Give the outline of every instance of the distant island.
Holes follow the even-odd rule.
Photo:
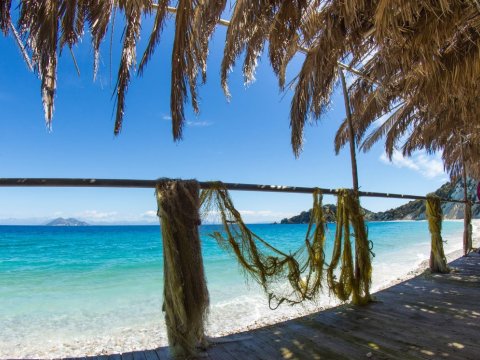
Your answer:
[[[366,221],[383,221],[406,220],[425,220],[425,201],[421,200],[415,200],[399,207],[382,212],[373,212],[363,208]],[[442,198],[447,198],[463,200],[463,183],[459,180],[455,183],[446,183],[434,192]],[[464,205],[461,203],[443,203],[442,208],[445,219],[462,219],[464,215]],[[311,209],[290,218],[286,218],[281,220],[280,224],[307,224],[310,220]],[[325,218],[326,222],[335,222],[336,216],[336,205],[328,204],[323,206]],[[476,189],[477,183],[470,178],[467,183],[469,196],[472,201],[476,201]],[[473,218],[480,218],[480,206],[477,204],[472,207],[472,214]]]
[[[53,220],[44,225],[49,226],[88,226],[89,224],[87,223],[74,218],[69,218],[65,219],[60,217]]]

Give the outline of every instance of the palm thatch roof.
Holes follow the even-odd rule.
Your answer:
[[[385,137],[385,149],[391,157],[395,148],[401,147],[405,156],[416,150],[425,149],[430,152],[442,150],[446,170],[454,177],[459,175],[464,161],[468,167],[470,175],[478,177],[480,171],[478,163],[478,138],[480,134],[480,121],[477,116],[479,92],[478,81],[480,77],[480,10],[474,1],[408,1],[402,3],[396,16],[392,8],[377,7],[374,37],[376,45],[374,52],[367,61],[362,64],[362,71],[366,76],[378,80],[377,84],[359,78],[350,86],[351,103],[354,115],[357,140],[363,140],[362,147],[366,152],[377,141]],[[345,122],[337,133],[336,144],[337,150],[348,141]],[[377,122],[383,114],[390,115]],[[366,134],[373,126],[374,130]]]
[[[221,68],[221,80],[225,93],[228,97],[228,74],[241,56],[245,83],[253,80],[258,58],[267,46],[270,63],[282,89],[286,87],[286,68],[296,53],[302,51],[305,55],[301,70],[288,86],[294,90],[290,113],[293,151],[298,156],[302,150],[304,126],[310,118],[319,119],[328,107],[342,61],[357,75],[349,89],[355,134],[365,151],[382,138],[388,154],[400,147],[406,156],[419,149],[442,151],[446,169],[455,177],[465,164],[471,176],[480,176],[478,161],[480,152],[479,88],[480,68],[480,2],[473,0],[237,0],[231,13]],[[96,71],[100,46],[109,31],[113,31],[116,17],[124,16],[123,43],[116,85],[116,106],[115,135],[121,131],[127,89],[136,67],[137,47],[143,15],[156,14],[147,47],[144,51],[138,67],[140,76],[153,55],[172,4],[176,6],[174,47],[172,53],[171,110],[174,140],[182,138],[185,105],[189,99],[194,110],[198,111],[197,93],[198,75],[205,82],[209,40],[226,6],[226,0],[180,0],[173,2],[166,0],[119,0],[103,1],[81,0],[19,0],[19,18],[17,27],[41,79],[42,96],[47,124],[51,124],[56,86],[56,70],[59,52],[66,46],[73,48],[83,36],[86,28],[91,34]],[[15,7],[10,0],[0,0],[0,28],[6,35],[15,33],[10,13]],[[345,122],[340,128],[336,140],[337,151],[348,141],[347,126]]]

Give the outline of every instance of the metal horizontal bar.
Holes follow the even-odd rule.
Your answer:
[[[154,180],[122,179],[92,179],[70,178],[0,178],[0,187],[98,187],[121,188],[155,188],[157,183],[163,180],[169,180],[166,178]],[[228,190],[243,191],[275,192],[311,194],[318,189],[324,194],[329,195],[337,195],[337,189],[332,189],[309,187],[284,186],[232,183],[223,183]],[[399,194],[391,193],[387,193],[359,191],[359,196],[367,197],[393,198],[415,200],[427,200],[425,196]],[[207,189],[216,184],[216,182],[206,181],[208,182],[199,182],[201,189]],[[464,203],[464,200],[448,199],[440,199],[444,202]]]

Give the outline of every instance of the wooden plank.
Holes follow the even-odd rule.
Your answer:
[[[213,360],[266,360],[287,359],[291,360],[318,359],[443,359],[456,360],[465,359],[478,360],[480,352],[478,337],[480,330],[480,254],[472,254],[449,264],[455,270],[449,274],[424,274],[375,294],[378,301],[363,307],[344,305],[319,313],[246,332],[216,339],[207,351],[199,354],[198,359]],[[156,349],[108,356],[108,360],[170,360],[167,347]],[[87,358],[82,360],[107,360],[105,356]]]
[[[233,359],[240,360],[248,359],[257,360],[263,360],[260,354],[252,350],[250,346],[248,346],[246,341],[232,341],[218,344],[217,343],[217,347],[221,347],[223,349],[231,355]]]
[[[214,360],[224,360],[222,359],[229,360],[236,360],[231,354],[231,353],[225,350],[223,346],[220,346],[215,344],[211,344],[207,350],[206,353],[207,354],[209,359]]]
[[[277,343],[282,349],[284,353],[297,355],[301,359],[348,359],[344,351],[336,351],[339,349],[332,349],[324,344],[325,337],[324,334],[316,333],[313,329],[306,334],[302,331],[300,331],[300,325],[293,322],[292,322],[280,327],[273,327],[270,329],[271,333],[275,334],[281,341]]]
[[[154,350],[157,356],[160,360],[165,360],[170,359],[168,348],[169,347],[162,347]]]
[[[274,360],[278,359],[278,354],[271,353],[268,348],[267,348],[260,342],[258,337],[256,338],[252,336],[251,335],[250,339],[244,340],[238,345],[243,346],[247,348],[252,354],[256,354],[257,357],[261,360]]]
[[[110,356],[106,355],[99,355],[92,358],[94,360],[108,360],[108,357]]]
[[[146,360],[146,357],[144,351],[137,351],[133,352],[133,360]]]
[[[463,303],[461,307],[453,301],[455,300],[445,301],[449,299],[444,299],[440,301],[435,299],[430,299],[427,301],[415,301],[414,298],[409,298],[402,301],[400,308],[397,307],[393,308],[398,312],[404,312],[414,314],[421,314],[428,320],[444,321],[447,325],[464,326],[470,321],[472,326],[480,330],[480,313],[477,313],[478,305],[465,306]],[[392,309],[386,301],[389,298],[383,297],[383,306],[380,305],[376,308]]]
[[[350,333],[356,337],[364,340],[373,348],[378,348],[382,350],[388,349],[391,352],[396,352],[396,356],[405,359],[431,358],[432,357],[421,353],[422,348],[417,335],[413,335],[408,331],[401,330],[398,332],[392,330],[397,330],[397,326],[393,328],[391,321],[379,321],[368,316],[357,314],[355,317],[351,315],[347,318],[340,317],[335,314],[330,313],[315,320],[316,323],[323,323],[332,329],[336,329]]]
[[[313,321],[303,320],[305,321],[292,323],[297,333],[303,331],[306,336],[314,337],[317,333],[321,335],[318,342],[325,345],[328,345],[332,354],[340,358],[340,354],[344,354],[344,357],[349,358],[353,358],[363,353],[365,357],[369,353],[377,359],[404,359],[406,358],[404,353],[401,354],[397,351],[387,348],[381,348],[376,345],[372,345],[372,342],[360,337],[358,337],[356,332],[351,332],[336,328],[332,326],[325,325],[318,321]]]
[[[442,349],[446,344],[453,343],[459,343],[475,349],[480,352],[480,345],[477,345],[478,331],[470,332],[466,326],[462,327],[458,325],[449,326],[447,321],[439,323],[435,323],[430,320],[425,318],[423,314],[417,314],[417,317],[412,317],[406,321],[401,319],[407,317],[397,310],[392,310],[393,314],[389,314],[372,310],[365,310],[370,314],[372,318],[375,316],[375,320],[382,318],[385,324],[391,324],[392,329],[387,329],[386,334],[390,335],[396,332],[400,333],[403,338],[413,337],[419,339],[424,339],[423,345],[427,344],[432,348]]]
[[[133,360],[133,352],[126,352],[128,353],[123,353],[121,357],[122,357],[122,360]]]
[[[256,346],[262,349],[262,353],[266,356],[271,358],[276,359],[282,358],[282,349],[276,346],[280,341],[279,338],[274,335],[270,335],[271,333],[267,330],[256,330],[252,332],[252,336],[255,342]],[[267,334],[269,335],[264,335]]]
[[[154,350],[148,350],[144,352],[146,360],[160,360],[157,354]]]
[[[406,322],[408,327],[412,323],[418,326],[429,329],[434,332],[438,332],[438,327],[443,328],[445,333],[448,330],[462,329],[466,333],[480,330],[479,326],[475,322],[479,320],[457,314],[449,314],[449,310],[438,308],[430,311],[427,305],[404,304],[404,306],[375,308],[362,310],[367,315],[373,319],[380,321],[390,321],[390,325],[394,320],[401,320],[396,324],[397,328]],[[395,331],[394,327],[391,331]]]

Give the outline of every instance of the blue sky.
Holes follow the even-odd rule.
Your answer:
[[[255,82],[248,87],[244,87],[240,60],[230,77],[231,102],[227,102],[220,86],[219,72],[225,34],[225,28],[218,28],[211,43],[207,84],[199,88],[201,112],[196,117],[187,105],[187,122],[183,141],[176,143],[172,140],[169,108],[170,66],[173,21],[169,20],[160,43],[142,78],[134,76],[127,95],[127,103],[122,134],[113,136],[113,101],[112,96],[121,44],[121,28],[117,27],[113,49],[112,81],[110,81],[110,61],[108,40],[102,47],[101,66],[96,82],[92,81],[93,56],[87,36],[74,51],[81,70],[81,77],[77,75],[69,52],[65,50],[59,62],[57,92],[52,132],[48,132],[45,125],[38,77],[28,71],[12,38],[0,37],[0,177],[58,177],[154,179],[164,177],[280,185],[315,186],[330,188],[351,187],[351,174],[348,150],[344,149],[339,156],[334,155],[333,140],[336,129],[344,117],[343,99],[338,89],[334,92],[331,111],[319,122],[306,126],[304,150],[299,159],[295,159],[290,144],[289,111],[292,91],[279,92],[276,79],[265,55],[260,60]],[[156,206],[153,190],[105,189],[0,188],[0,223],[39,223],[56,216],[72,216],[96,223],[154,223]],[[438,188],[447,179],[439,157],[418,153],[408,160],[396,153],[392,164],[384,155],[380,143],[367,154],[359,153],[358,160],[360,185],[362,190],[418,194],[423,195]],[[232,197],[248,222],[269,222],[293,215],[312,206],[308,195],[235,192]],[[364,198],[361,205],[375,211],[389,209],[405,202],[400,200]],[[297,55],[289,69],[288,76],[291,80],[300,68],[303,55]],[[145,31],[138,47],[138,57],[142,53],[148,36]],[[147,30],[151,28],[151,20],[147,18],[142,27]],[[325,203],[334,202],[334,197],[325,197]]]

